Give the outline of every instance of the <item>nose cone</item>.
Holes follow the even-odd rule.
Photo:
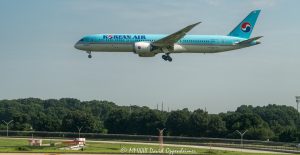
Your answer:
[[[74,48],[78,49],[79,50],[80,50],[80,46],[78,42],[74,45]]]

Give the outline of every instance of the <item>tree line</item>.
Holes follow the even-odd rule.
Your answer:
[[[77,127],[83,126],[81,132],[121,134],[152,135],[158,135],[157,128],[161,129],[166,127],[165,136],[180,136],[203,137],[226,138],[239,138],[239,135],[234,131],[238,130],[241,131],[248,130],[244,137],[247,139],[260,140],[267,140],[287,142],[300,142],[300,130],[299,132],[300,123],[299,114],[295,108],[289,106],[272,104],[265,106],[260,106],[254,107],[250,105],[242,105],[235,110],[224,113],[214,114],[209,114],[206,110],[198,109],[192,111],[185,109],[168,112],[150,108],[145,106],[119,106],[112,102],[106,101],[82,101],[73,98],[51,99],[43,100],[35,98],[25,98],[27,99],[0,100],[0,119],[5,121],[14,120],[9,129],[15,130],[28,131],[32,130],[39,131],[54,131],[77,132]],[[1,122],[0,130],[6,130],[6,125]]]

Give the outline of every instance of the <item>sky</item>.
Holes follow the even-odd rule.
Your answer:
[[[299,0],[200,0],[179,1],[169,0],[154,0],[150,1],[142,0],[102,0],[28,0],[24,1],[14,0],[0,0],[0,17],[1,21],[0,34],[0,99],[12,99],[34,97],[43,99],[68,97],[77,98],[83,101],[90,100],[105,100],[112,101],[119,105],[136,105],[154,108],[163,102],[166,109],[174,110],[185,108],[192,110],[200,108],[205,109],[210,113],[232,111],[241,105],[262,106],[272,104],[295,106],[295,95],[300,95],[300,60],[299,41],[300,31],[299,8],[300,4]],[[249,12],[260,8],[262,11],[251,36],[263,36],[261,45],[228,52],[213,54],[172,54],[173,62],[166,62],[161,59],[161,54],[151,58],[141,58],[131,52],[125,53],[93,53],[93,59],[87,59],[87,54],[74,48],[74,44],[84,35],[102,33],[139,33],[170,34],[190,24],[200,21],[202,22],[188,34],[212,34],[227,35]]]

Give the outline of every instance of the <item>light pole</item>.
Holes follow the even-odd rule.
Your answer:
[[[30,128],[32,136],[32,141],[33,139],[33,127],[31,126]]]
[[[157,127],[157,129],[159,133],[159,139],[158,137],[160,145],[160,149],[164,148],[163,147],[163,133],[166,128],[162,129],[158,129]]]
[[[299,128],[298,130],[300,124],[298,123],[300,123],[299,116],[299,109],[298,109],[300,101],[300,96],[295,96],[297,105],[297,119],[298,117],[297,122],[297,132],[299,132]],[[297,139],[299,140],[298,137]]]
[[[241,146],[243,149],[243,138],[244,134],[249,130],[246,130],[242,133],[238,130],[235,131],[238,132],[240,134],[241,138]]]
[[[4,122],[6,125],[6,134],[7,132],[6,136],[8,137],[8,128],[9,124],[13,122],[13,120],[11,120],[8,122],[7,122],[3,120],[1,121]]]
[[[78,130],[79,137],[80,139],[80,133],[83,126],[80,127],[76,126]]]

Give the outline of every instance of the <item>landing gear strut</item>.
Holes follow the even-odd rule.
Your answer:
[[[162,55],[162,60],[163,58],[166,62],[167,61],[171,62],[172,60],[172,59],[169,54],[170,53],[165,53],[167,54]]]
[[[92,58],[91,51],[87,51],[88,55],[88,58]]]

